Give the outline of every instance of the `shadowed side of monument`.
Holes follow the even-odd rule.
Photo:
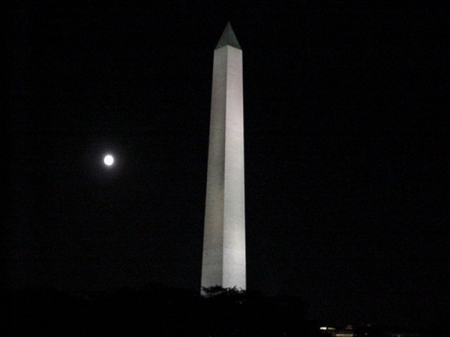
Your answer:
[[[214,52],[210,129],[205,214],[203,253],[201,285],[203,289],[217,285],[225,288],[234,287],[245,290],[246,286],[245,220],[244,144],[243,107],[243,74],[242,51],[230,24],[228,23],[218,43]]]

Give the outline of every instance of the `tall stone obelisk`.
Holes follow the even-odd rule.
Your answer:
[[[212,91],[207,180],[202,270],[201,287],[219,286],[226,288],[234,287],[246,290],[246,262],[244,164],[243,93],[243,74],[242,51],[230,24],[228,23],[214,51]]]

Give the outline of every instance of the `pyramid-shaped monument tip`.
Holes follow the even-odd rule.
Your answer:
[[[218,49],[225,46],[229,46],[242,50],[242,49],[229,22],[228,22],[222,35],[215,49]]]

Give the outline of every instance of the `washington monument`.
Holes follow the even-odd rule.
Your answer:
[[[235,287],[242,290],[246,290],[246,258],[245,235],[245,199],[244,176],[244,139],[243,116],[243,74],[242,51],[237,39],[229,23],[228,23],[214,51],[212,90],[210,128],[205,215],[201,287],[220,286],[224,288]]]

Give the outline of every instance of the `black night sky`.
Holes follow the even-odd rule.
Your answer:
[[[18,2],[8,5],[7,50],[9,89],[9,150],[7,252],[7,287],[49,285],[65,291],[83,291],[142,286],[150,282],[200,290],[200,280],[213,50],[226,24],[230,20],[244,53],[244,81],[248,288],[270,293],[292,293],[311,301],[310,316],[329,324],[370,324],[442,325],[449,312],[450,258],[448,184],[449,171],[448,115],[448,12],[431,5],[362,5],[357,1],[329,1],[299,1],[295,7],[263,3],[182,1],[164,7],[143,3],[77,2]],[[105,169],[101,157],[107,150],[116,154],[117,166]]]

